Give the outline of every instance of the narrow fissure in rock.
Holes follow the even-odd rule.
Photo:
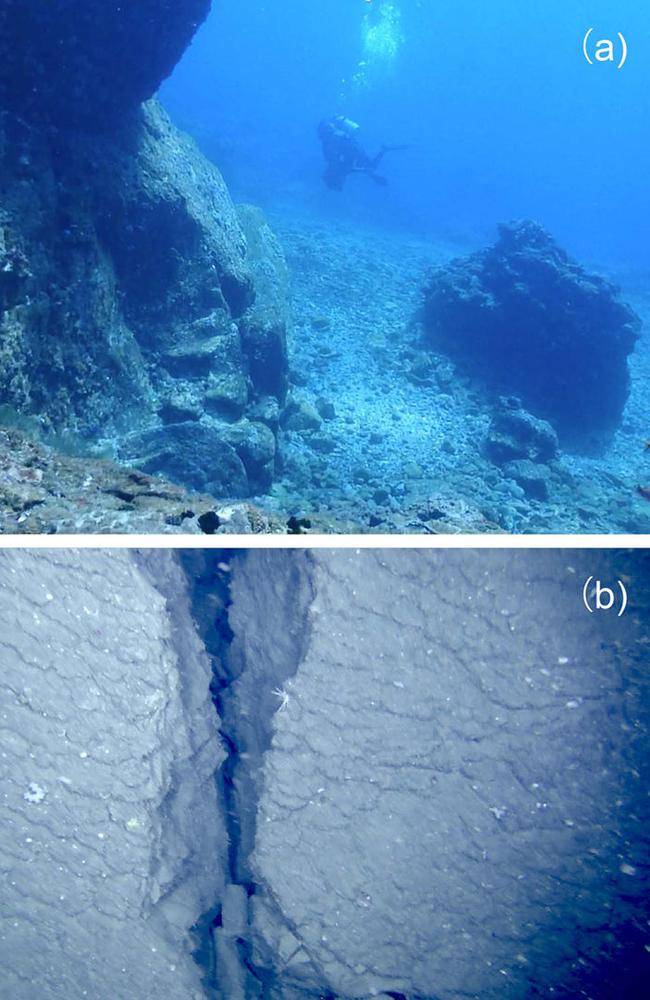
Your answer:
[[[274,996],[275,971],[254,964],[249,929],[249,902],[261,888],[256,884],[249,860],[254,844],[263,755],[271,746],[274,713],[285,710],[287,681],[296,673],[306,638],[304,602],[309,599],[309,588],[304,588],[305,574],[292,566],[287,574],[277,574],[273,598],[279,604],[268,626],[270,662],[249,664],[243,640],[234,634],[230,620],[232,601],[231,573],[234,563],[243,561],[247,556],[228,550],[189,550],[179,555],[188,580],[193,618],[212,664],[211,696],[217,714],[222,744],[227,756],[215,776],[218,797],[222,807],[228,841],[226,884],[224,894],[193,928],[198,944],[193,956],[203,969],[207,996],[216,1000],[247,1000],[252,997],[269,998]],[[276,628],[287,642],[283,656],[272,656]],[[262,613],[255,626],[268,619]]]

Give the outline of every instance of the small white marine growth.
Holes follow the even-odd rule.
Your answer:
[[[283,689],[278,688],[274,688],[271,693],[280,701],[279,706],[277,710],[278,713],[285,711],[289,703],[290,699],[290,695]]]
[[[45,798],[46,792],[41,786],[34,782],[30,782],[26,790],[23,795],[24,800],[31,803],[37,804],[42,802]]]

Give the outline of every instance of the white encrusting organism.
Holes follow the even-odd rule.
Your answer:
[[[45,798],[46,792],[41,786],[34,782],[30,782],[23,796],[26,801],[37,804],[42,802]]]
[[[278,698],[280,703],[277,712],[282,712],[286,709],[288,705],[290,700],[290,696],[287,692],[282,689],[278,688],[274,688],[271,693],[277,698]]]

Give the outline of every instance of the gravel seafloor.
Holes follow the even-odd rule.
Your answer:
[[[650,328],[650,276],[633,272],[602,273],[623,287],[623,296],[645,320],[645,329],[630,362],[632,389],[622,424],[612,440],[589,456],[564,451],[555,467],[548,501],[535,501],[481,454],[492,411],[488,394],[459,375],[450,361],[425,349],[416,317],[427,272],[432,266],[471,250],[396,232],[386,232],[290,215],[271,215],[271,222],[283,245],[291,275],[293,323],[290,345],[293,391],[305,404],[328,414],[318,429],[285,432],[282,445],[283,469],[270,495],[256,499],[270,510],[289,510],[304,518],[314,514],[357,522],[366,530],[385,532],[495,529],[523,533],[637,533],[650,531],[650,502],[638,494],[637,487],[650,484],[650,457],[644,446],[650,434]]]

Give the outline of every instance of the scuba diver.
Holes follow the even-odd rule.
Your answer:
[[[338,115],[319,123],[318,132],[327,166],[323,178],[327,186],[333,190],[342,191],[348,175],[355,173],[363,173],[370,177],[376,184],[384,185],[388,183],[386,178],[376,172],[384,156],[387,152],[406,148],[402,146],[382,146],[376,156],[370,157],[362,147],[358,137],[359,125],[343,115]]]

